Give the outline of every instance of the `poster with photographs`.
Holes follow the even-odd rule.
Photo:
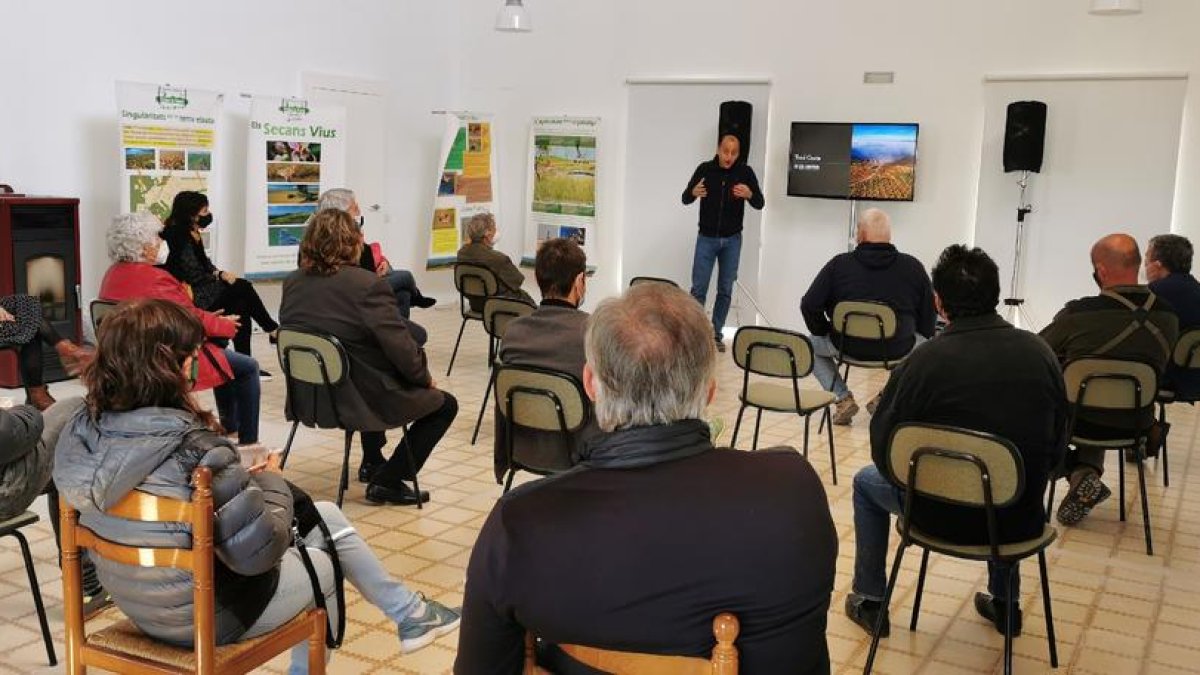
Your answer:
[[[208,194],[210,201],[214,201],[212,194],[216,125],[223,99],[220,93],[173,86],[119,81],[116,85],[116,97],[119,115],[120,150],[120,207],[122,212],[148,212],[163,220],[169,215],[174,197],[181,191],[194,191]],[[202,232],[210,257],[215,249],[213,228]]]
[[[345,163],[345,111],[339,107],[312,107],[303,99],[255,97],[252,103],[249,127],[248,150],[245,267],[246,277],[253,279],[278,278],[296,269],[298,249],[307,221],[315,212],[320,193],[325,189],[344,187]]]
[[[591,253],[595,248],[597,143],[600,118],[560,117],[535,117],[531,126],[525,249],[522,261],[523,265],[533,265],[538,244],[548,239],[571,238],[584,248],[590,262],[597,258]]]
[[[431,232],[427,260],[427,269],[450,267],[455,261],[457,252],[465,239],[463,225],[469,217],[482,213],[496,213],[495,158],[493,139],[493,125],[488,117],[469,113],[448,113],[438,175],[438,183],[431,220]]]

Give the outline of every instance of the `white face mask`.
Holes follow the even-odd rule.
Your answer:
[[[166,264],[169,256],[170,251],[169,246],[166,241],[161,241],[157,253],[155,264],[161,266]]]
[[[494,231],[492,238],[492,243],[493,245],[500,241],[501,237],[501,232],[498,227]]]

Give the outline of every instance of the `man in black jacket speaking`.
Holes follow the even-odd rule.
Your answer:
[[[733,286],[737,276],[742,240],[744,205],[747,200],[753,208],[760,210],[764,207],[764,198],[754,172],[740,157],[740,143],[736,135],[726,134],[720,140],[717,156],[697,166],[682,195],[683,204],[688,205],[700,198],[699,229],[693,260],[691,296],[704,305],[714,266],[718,266],[717,290],[713,310],[712,321],[718,350],[724,352],[722,332],[731,301]]]

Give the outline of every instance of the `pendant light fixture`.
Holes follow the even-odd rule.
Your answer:
[[[505,0],[505,5],[500,10],[496,18],[495,30],[503,32],[530,32],[532,28],[530,16],[523,4],[523,0]]]

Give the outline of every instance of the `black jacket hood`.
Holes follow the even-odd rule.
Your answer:
[[[853,256],[858,262],[871,269],[885,269],[891,267],[899,257],[899,253],[894,245],[890,243],[861,243],[854,249]]]

